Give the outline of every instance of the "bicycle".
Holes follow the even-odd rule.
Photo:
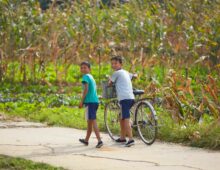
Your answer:
[[[144,143],[148,145],[149,145],[153,144],[156,138],[158,130],[157,125],[157,117],[156,112],[154,108],[150,102],[150,98],[141,98],[140,96],[144,94],[144,90],[142,90],[134,89],[133,92],[135,96],[135,102],[130,111],[130,120],[132,129],[137,129],[139,136]],[[117,99],[116,98],[116,92],[114,88],[115,87],[108,87],[105,83],[104,92],[105,90],[104,98],[111,99],[105,105],[104,116],[104,120],[107,131],[112,140],[114,140],[118,139],[119,135],[117,135],[119,131],[120,127],[120,122],[121,112],[120,105]]]

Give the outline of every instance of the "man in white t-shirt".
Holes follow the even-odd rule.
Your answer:
[[[133,145],[135,143],[133,139],[132,130],[130,123],[130,110],[134,103],[134,99],[135,99],[133,92],[132,84],[131,80],[132,76],[130,73],[123,69],[122,68],[122,59],[120,56],[116,56],[112,58],[111,59],[111,65],[112,67],[115,71],[110,79],[110,84],[114,83],[116,88],[117,97],[121,107],[122,113],[120,124],[121,129],[120,138],[119,138],[115,141],[119,143],[123,143],[127,142],[125,145],[125,146],[129,147]],[[128,142],[126,140],[126,135],[127,135],[129,139]]]

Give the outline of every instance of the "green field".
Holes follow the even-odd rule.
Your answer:
[[[131,0],[130,3],[109,8],[105,7],[101,9],[88,1],[80,2],[75,0],[72,5],[67,4],[63,7],[51,6],[47,11],[41,12],[38,1],[8,0],[0,0],[0,34],[1,38],[0,45],[0,111],[11,116],[19,116],[31,121],[46,122],[52,126],[62,126],[85,129],[84,111],[77,108],[81,93],[81,74],[78,66],[80,62],[86,60],[92,63],[92,73],[98,85],[98,95],[102,95],[101,81],[106,80],[106,76],[112,74],[110,59],[112,55],[120,55],[124,57],[124,68],[130,72],[138,74],[138,78],[132,82],[134,87],[145,90],[145,97],[150,97],[158,101],[155,106],[159,119],[159,131],[158,140],[181,143],[192,146],[209,148],[219,150],[220,146],[220,42],[220,4],[219,0],[208,1],[204,0],[190,0],[186,2],[181,0],[145,0],[141,1]],[[98,122],[101,130],[105,131],[103,116],[105,100],[102,100],[98,113]]]
[[[33,84],[25,84],[21,83],[11,84],[5,82],[3,86],[1,86],[1,97],[0,110],[8,115],[25,117],[27,119],[31,121],[46,122],[51,126],[63,126],[81,129],[86,129],[86,122],[84,118],[84,110],[77,107],[78,106],[81,93],[80,74],[75,70],[74,74],[70,73],[73,77],[78,77],[74,83],[64,84],[61,86],[54,84],[55,85]],[[208,106],[204,107],[204,113],[198,121],[192,114],[194,110],[189,108],[183,111],[189,114],[185,121],[175,117],[176,112],[180,111],[174,105],[172,110],[168,109],[165,105],[155,105],[155,108],[159,117],[159,134],[158,138],[165,141],[182,143],[193,146],[210,148],[215,149],[220,149],[219,135],[220,130],[218,120],[209,108]],[[145,96],[158,97],[162,99],[165,98],[164,94],[160,91],[164,88],[162,83],[166,84],[166,77],[162,77],[157,80],[160,85],[157,93],[153,93],[146,88],[146,92]],[[106,131],[104,124],[104,105],[106,101],[105,99],[101,99],[101,103],[98,112],[98,120],[99,126],[102,131]],[[145,88],[139,84],[151,85],[151,81],[147,82],[140,77],[140,78],[134,81],[134,86],[138,86],[141,88]],[[198,84],[192,85],[193,90],[194,88],[195,98],[199,100],[200,88]],[[98,66],[94,66],[93,74],[96,79],[99,80]],[[107,66],[106,71],[102,71],[102,77],[110,72],[109,66]],[[160,77],[161,72],[159,71],[154,71],[155,77]],[[100,96],[102,93],[101,85],[98,85],[98,92]],[[189,72],[189,76],[192,77],[197,74],[193,72]],[[72,66],[74,69],[79,71],[79,66]],[[55,72],[48,72],[49,76]],[[205,72],[204,75],[200,75],[202,78],[206,76]],[[163,74],[168,74],[166,69]],[[161,69],[162,68],[156,67],[155,70]],[[189,95],[188,101],[192,100]],[[211,99],[211,95],[206,95]]]
[[[65,170],[62,168],[58,168],[42,163],[35,163],[29,160],[26,160],[21,158],[17,158],[1,155],[0,156],[0,169],[3,170]]]

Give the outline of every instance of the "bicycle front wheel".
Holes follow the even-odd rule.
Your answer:
[[[111,101],[105,105],[104,120],[106,128],[108,133],[111,138],[111,139],[115,140],[119,138],[120,128],[120,121],[121,113],[120,106],[117,100],[112,100],[114,101]]]
[[[137,126],[138,133],[140,137],[144,143],[150,145],[155,141],[157,134],[157,122],[156,113],[152,105],[147,101],[142,101],[137,105],[135,113],[135,122]]]

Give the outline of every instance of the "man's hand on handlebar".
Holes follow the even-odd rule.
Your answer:
[[[138,78],[138,74],[136,73],[132,74],[131,75],[131,80]]]

